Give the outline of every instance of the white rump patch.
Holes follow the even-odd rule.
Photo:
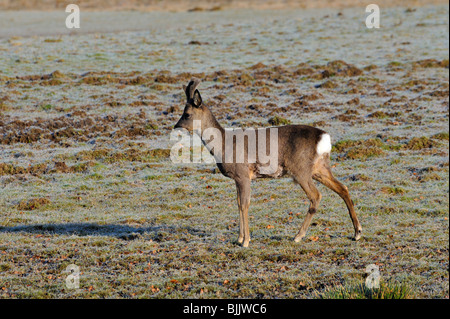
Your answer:
[[[331,145],[331,139],[329,134],[326,133],[322,135],[320,140],[318,144],[317,145],[317,152],[319,156],[320,156],[325,153],[330,153],[331,151],[332,146]]]

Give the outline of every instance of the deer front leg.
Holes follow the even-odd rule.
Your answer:
[[[237,192],[237,198],[239,213],[240,217],[239,218],[239,232],[238,243],[241,244],[243,243],[244,239],[244,233],[243,220],[241,208],[240,195],[240,189],[237,183],[236,182]]]
[[[239,230],[239,235],[238,242],[242,244],[243,247],[248,247],[250,239],[249,227],[248,220],[248,211],[250,203],[250,180],[245,179],[245,180],[236,181],[237,193],[238,204],[240,217]]]

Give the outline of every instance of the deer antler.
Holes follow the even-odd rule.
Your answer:
[[[184,87],[184,88],[186,95],[188,101],[194,98],[194,93],[197,87],[201,81],[200,80],[196,78],[192,78],[187,87]]]

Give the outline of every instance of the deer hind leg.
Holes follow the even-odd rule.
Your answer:
[[[357,240],[361,239],[362,228],[356,215],[353,202],[350,197],[350,195],[347,187],[340,182],[333,176],[329,163],[329,157],[321,157],[314,166],[313,173],[313,178],[321,183],[335,192],[343,199],[346,204],[351,219],[354,227],[355,232],[354,239]]]
[[[316,213],[318,205],[322,197],[320,193],[314,184],[312,178],[308,176],[307,178],[302,176],[294,176],[294,180],[299,184],[305,192],[307,196],[310,201],[310,206],[307,213],[304,221],[300,228],[298,233],[295,237],[293,241],[298,242],[304,237],[309,226],[311,222],[312,216]]]

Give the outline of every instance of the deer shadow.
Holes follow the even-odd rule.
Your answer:
[[[65,223],[61,224],[45,224],[23,225],[8,227],[4,227],[0,226],[0,233],[19,233],[42,234],[76,236],[107,236],[125,240],[132,240],[146,234],[154,241],[162,241],[165,233],[182,232],[188,233],[195,236],[202,237],[206,236],[206,233],[202,230],[190,227],[176,227],[165,225],[145,227],[135,227],[126,225],[112,224],[101,225],[93,223]]]

